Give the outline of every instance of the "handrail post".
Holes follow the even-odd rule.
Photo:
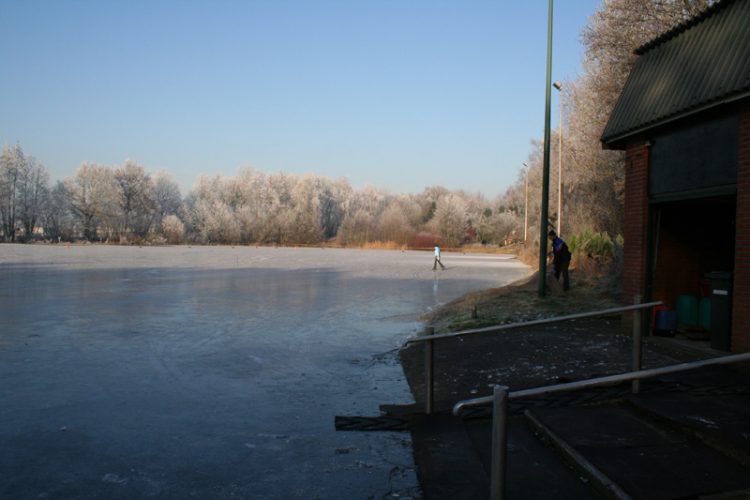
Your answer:
[[[434,403],[434,340],[430,340],[426,342],[425,351],[425,374],[426,378],[425,383],[425,413],[428,415],[432,414]],[[426,332],[428,336],[434,333],[434,327],[428,327]]]
[[[493,395],[492,443],[491,458],[491,473],[490,496],[491,500],[503,500],[505,496],[505,491],[507,456],[507,430],[509,387],[501,385],[495,385]]]
[[[632,355],[632,371],[640,371],[642,367],[642,339],[641,328],[642,324],[641,317],[641,310],[636,308],[633,312],[633,331],[632,346],[633,350]],[[632,382],[632,393],[637,395],[640,391],[640,380],[635,378]],[[634,305],[640,304],[641,300],[641,296],[637,293],[634,297]]]

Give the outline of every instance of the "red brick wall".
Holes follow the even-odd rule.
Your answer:
[[[732,328],[732,351],[737,352],[750,351],[750,204],[750,100],[745,100],[741,108],[739,152],[737,176],[736,238],[735,251],[735,264],[733,285]]]
[[[637,294],[644,296],[647,257],[648,197],[648,147],[641,141],[629,145],[626,152],[626,166],[623,235],[624,239],[623,302],[627,304],[632,304],[633,296]]]

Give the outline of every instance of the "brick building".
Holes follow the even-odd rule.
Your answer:
[[[721,0],[705,11],[636,50],[638,58],[602,135],[603,147],[626,151],[625,214],[624,232],[625,246],[623,287],[625,298],[638,294],[648,300],[663,300],[673,308],[683,296],[706,297],[715,304],[724,300],[727,309],[726,342],[714,347],[737,352],[750,350],[750,163],[750,0]],[[714,312],[714,327],[722,319]],[[721,284],[726,277],[729,286]]]

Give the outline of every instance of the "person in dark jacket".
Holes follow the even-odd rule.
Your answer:
[[[559,281],[559,278],[562,273],[563,281],[563,290],[568,291],[570,287],[569,278],[569,266],[571,259],[571,254],[565,241],[558,237],[554,230],[550,230],[548,236],[552,243],[553,263],[555,279]]]

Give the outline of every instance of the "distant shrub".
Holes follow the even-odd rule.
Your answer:
[[[575,267],[579,272],[579,281],[587,278],[607,276],[606,280],[600,282],[600,286],[606,283],[617,293],[621,286],[623,245],[624,241],[621,235],[617,235],[614,239],[606,232],[596,233],[588,231],[569,237],[568,244],[572,254]]]
[[[167,215],[162,222],[162,232],[167,241],[171,244],[179,244],[184,241],[185,227],[180,218],[175,215]]]
[[[594,233],[596,232],[584,231],[586,232],[571,236],[567,242],[570,250],[574,255],[581,254],[590,257],[602,259],[612,259],[616,257],[622,248],[623,238],[619,235],[613,240],[607,232]]]

